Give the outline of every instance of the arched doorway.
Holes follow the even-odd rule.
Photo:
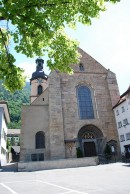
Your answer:
[[[83,127],[79,130],[78,137],[78,138],[80,145],[80,147],[83,153],[84,157],[88,157],[97,156],[99,152],[99,148],[101,143],[103,139],[103,134],[100,129],[99,130],[96,126],[92,125],[87,125]]]

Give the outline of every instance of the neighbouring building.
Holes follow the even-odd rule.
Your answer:
[[[7,142],[7,132],[8,128],[7,127],[7,123],[11,122],[10,121],[9,111],[7,102],[3,101],[0,101],[0,165],[5,165],[7,163],[8,157],[6,145],[8,144],[6,144]]]
[[[103,154],[105,146],[108,143],[114,150],[115,154],[119,154],[118,137],[114,114],[112,107],[116,104],[120,97],[115,73],[105,68],[94,59],[82,50],[78,49],[82,56],[80,63],[76,65],[71,65],[74,71],[74,75],[70,75],[56,71],[52,71],[48,77],[43,70],[43,66],[44,60],[40,59],[40,58],[36,60],[36,70],[32,75],[30,80],[31,88],[30,105],[23,106],[22,113],[22,122],[20,142],[21,147],[20,154],[20,161],[33,161],[52,160],[68,158],[76,158],[79,151],[82,153],[83,157],[99,156]]]
[[[7,133],[8,147],[8,153],[9,151],[8,158],[8,162],[17,162],[19,161],[20,151],[20,129],[8,129]]]
[[[126,92],[125,92],[120,96],[120,100],[118,102],[113,108],[115,115],[117,127],[117,129],[119,137],[120,145],[121,149],[121,153],[123,154],[127,152],[128,153],[130,153],[130,87],[129,87]]]
[[[9,144],[11,144],[13,146],[20,146],[20,129],[8,129],[7,133],[7,137]]]

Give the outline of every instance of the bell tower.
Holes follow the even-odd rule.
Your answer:
[[[39,58],[37,59],[36,60],[36,71],[32,74],[32,78],[30,80],[31,90],[31,94],[30,99],[31,103],[40,95],[43,93],[43,92],[47,87],[48,86],[47,83],[48,76],[44,73],[43,68],[44,60],[40,58]]]

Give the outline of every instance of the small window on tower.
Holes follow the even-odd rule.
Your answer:
[[[38,95],[41,95],[43,92],[43,88],[40,84],[38,87]]]
[[[84,71],[84,67],[82,63],[79,64],[79,69],[80,71]]]

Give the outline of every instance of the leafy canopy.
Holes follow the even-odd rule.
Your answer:
[[[78,21],[84,24],[91,24],[91,19],[98,16],[100,11],[105,11],[105,2],[112,2],[114,3],[120,0],[30,0],[0,0],[0,23],[4,20],[7,21],[7,26],[0,27],[0,79],[4,80],[4,84],[9,91],[14,91],[23,87],[25,79],[23,75],[23,70],[13,64],[16,62],[14,57],[11,53],[9,49],[10,40],[14,40],[14,48],[18,53],[20,52],[31,58],[35,56],[43,56],[46,51],[48,54],[48,59],[47,64],[51,70],[56,69],[60,70],[62,72],[67,72],[71,74],[72,70],[69,65],[74,64],[78,62],[80,56],[77,50],[78,44],[75,40],[71,40],[64,32],[65,25],[71,26],[71,27],[75,26]],[[9,28],[9,24],[15,28]]]

